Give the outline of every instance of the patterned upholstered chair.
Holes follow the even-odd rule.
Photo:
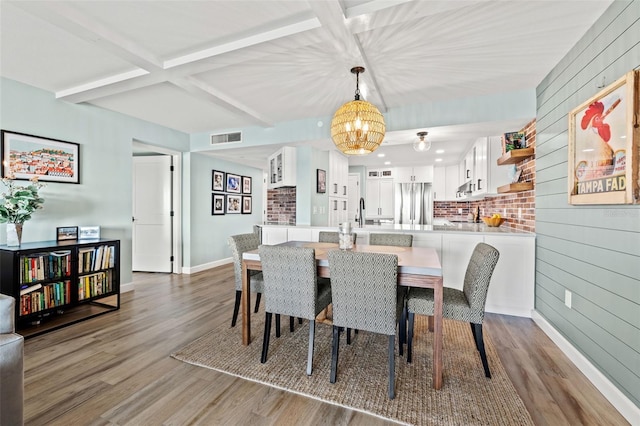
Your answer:
[[[330,250],[328,255],[331,278],[333,309],[333,338],[330,383],[336,383],[339,348],[339,337],[341,328],[351,328],[388,335],[389,377],[388,398],[393,399],[395,395],[395,359],[394,352],[397,321],[403,306],[403,292],[397,285],[398,256],[391,254],[373,253]]]
[[[479,243],[475,247],[466,270],[464,279],[463,290],[445,287],[443,291],[443,317],[451,319],[470,323],[476,346],[480,354],[486,377],[491,377],[484,346],[482,330],[486,299],[491,277],[499,258],[499,251],[486,243]],[[410,288],[408,295],[407,304],[409,315],[409,332],[407,361],[411,363],[414,318],[414,314],[433,315],[434,309],[434,298],[433,289]]]
[[[369,236],[369,245],[382,245],[391,246],[408,247],[412,247],[413,234],[388,233],[371,233]]]
[[[231,249],[234,263],[235,283],[235,287],[236,291],[234,309],[231,326],[232,328],[236,325],[241,298],[242,290],[242,255],[244,252],[257,249],[260,244],[259,236],[255,233],[249,233],[229,236],[228,243]],[[260,297],[263,290],[263,274],[259,271],[251,271],[251,280],[250,278],[251,291],[257,293],[255,308],[254,312],[258,312],[260,301]]]
[[[325,231],[320,231],[319,236],[319,242],[323,242],[339,244],[339,232]],[[357,234],[353,233],[353,242],[355,245],[357,237]]]
[[[261,245],[259,250],[264,278],[265,312],[265,326],[261,362],[266,363],[270,336],[272,314],[290,315],[292,325],[294,317],[309,319],[309,335],[307,375],[312,375],[315,322],[316,316],[332,302],[331,286],[328,280],[319,280],[317,276],[317,269],[315,255],[315,250],[311,248]],[[278,334],[279,324],[276,324]]]

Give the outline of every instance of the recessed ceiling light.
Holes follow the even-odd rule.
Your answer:
[[[389,161],[384,162],[385,165],[389,165],[392,163]]]
[[[442,162],[443,161],[442,158],[439,158],[435,159],[435,162]]]
[[[582,152],[592,152],[595,150],[592,148],[586,148],[588,149],[583,149]]]
[[[445,151],[443,149],[439,149],[435,151],[437,154],[443,154]]]
[[[385,157],[385,154],[383,153],[379,153],[376,155],[380,158]]]

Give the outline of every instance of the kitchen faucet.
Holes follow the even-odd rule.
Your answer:
[[[365,202],[364,198],[361,197],[359,203],[359,217],[358,215],[359,227],[362,228],[363,226],[363,211],[365,208]]]

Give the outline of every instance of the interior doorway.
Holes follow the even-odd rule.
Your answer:
[[[136,226],[132,224],[132,262],[133,270],[143,270],[149,272],[163,272],[182,273],[182,225],[181,202],[182,173],[181,172],[182,156],[181,152],[144,143],[133,140],[133,157],[148,156],[164,157],[171,168],[171,179],[153,179],[158,187],[152,190],[158,194],[167,194],[170,218],[170,238],[161,238],[149,232],[136,232]],[[169,267],[156,265],[152,259],[153,255],[169,256],[171,260]],[[136,258],[136,249],[140,253],[140,249],[144,251],[144,247],[153,247],[153,250],[146,250],[150,256]],[[145,200],[136,200],[136,189],[132,187],[133,201],[133,206]],[[162,247],[155,247],[154,244],[162,244]],[[135,186],[135,178],[131,184]],[[132,213],[133,220],[135,224],[135,217]]]

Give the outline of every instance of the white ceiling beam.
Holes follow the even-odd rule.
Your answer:
[[[363,15],[368,15],[383,9],[398,6],[398,5],[414,1],[415,0],[371,0],[371,1],[347,8],[345,11],[345,17],[348,19],[354,18]]]
[[[339,53],[343,56],[345,60],[352,61],[351,66],[364,66],[368,74],[362,78],[369,81],[369,93],[376,99],[375,103],[382,113],[387,111],[387,106],[376,80],[374,70],[370,67],[364,51],[358,39],[351,31],[347,25],[346,19],[341,6],[339,2],[335,0],[329,1],[310,2],[311,7],[321,23],[323,28],[330,34]]]
[[[215,104],[222,107],[227,110],[247,118],[256,124],[265,127],[273,127],[274,123],[249,107],[234,100],[229,96],[221,92],[215,88],[193,77],[186,77],[182,78],[171,79],[170,82],[195,97]]]

